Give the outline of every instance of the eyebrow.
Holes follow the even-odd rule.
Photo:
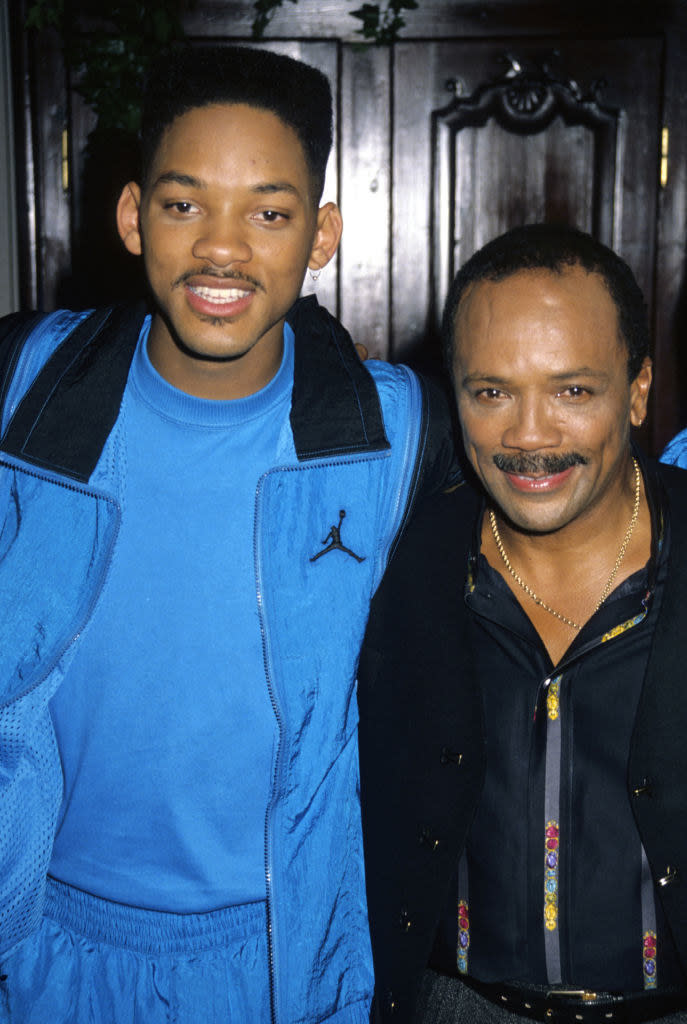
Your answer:
[[[608,379],[609,376],[608,372],[591,368],[592,367],[583,366],[567,372],[552,375],[552,380],[561,382],[581,377],[585,377],[600,380]]]
[[[254,186],[252,191],[262,194],[271,194],[285,192],[300,197],[300,193],[296,187],[290,183],[285,181],[283,182],[267,183]]]
[[[557,374],[552,374],[550,378],[552,382],[560,383],[581,378],[591,378],[597,380],[607,380],[609,376],[607,372],[594,369],[590,367],[583,366],[572,370]],[[477,383],[484,384],[488,386],[499,387],[509,383],[509,378],[486,375],[478,372],[464,376],[460,384],[464,387]]]
[[[177,171],[171,170],[161,174],[154,183],[153,187],[163,184],[175,184],[190,188],[201,190],[207,190],[208,184],[204,181],[192,175]],[[269,195],[281,193],[286,193],[300,198],[300,193],[294,185],[287,181],[278,181],[257,184],[251,188],[252,192],[262,195]]]
[[[153,187],[166,183],[175,184],[197,189],[207,189],[207,184],[194,176],[180,172],[174,171],[168,171],[161,174],[154,182]]]

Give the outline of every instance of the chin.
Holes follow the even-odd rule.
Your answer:
[[[240,358],[245,355],[252,349],[253,345],[250,341],[236,340],[224,337],[219,337],[214,341],[206,332],[205,337],[176,335],[175,339],[179,348],[189,357],[209,361],[228,361]],[[216,325],[208,323],[208,328],[212,329]],[[219,322],[217,327],[227,326]]]

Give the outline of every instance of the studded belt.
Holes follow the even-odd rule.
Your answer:
[[[481,982],[463,974],[461,980],[483,997],[505,1010],[533,1020],[559,1022],[563,1024],[639,1024],[657,1019],[667,1014],[687,1010],[687,990],[671,990],[622,994],[573,989],[532,989],[506,984]]]

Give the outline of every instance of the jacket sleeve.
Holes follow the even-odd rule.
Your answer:
[[[661,457],[661,462],[675,465],[683,468],[687,468],[687,429],[684,429],[673,438],[666,447]]]
[[[419,376],[423,392],[423,423],[421,460],[417,491],[417,500],[438,492],[452,489],[464,481],[464,458],[457,419],[454,410],[453,400],[449,396],[448,388],[432,377]]]

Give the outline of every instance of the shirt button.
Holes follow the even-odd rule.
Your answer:
[[[666,871],[665,875],[658,879],[658,886],[665,887],[673,883],[677,878],[678,874],[678,870],[668,865],[665,870]]]
[[[453,751],[445,746],[442,747],[440,759],[442,765],[451,764],[460,765],[462,762],[463,754],[459,752]]]
[[[440,844],[440,840],[433,836],[427,826],[423,826],[419,833],[419,840],[420,844],[425,846],[432,852],[436,851]]]

